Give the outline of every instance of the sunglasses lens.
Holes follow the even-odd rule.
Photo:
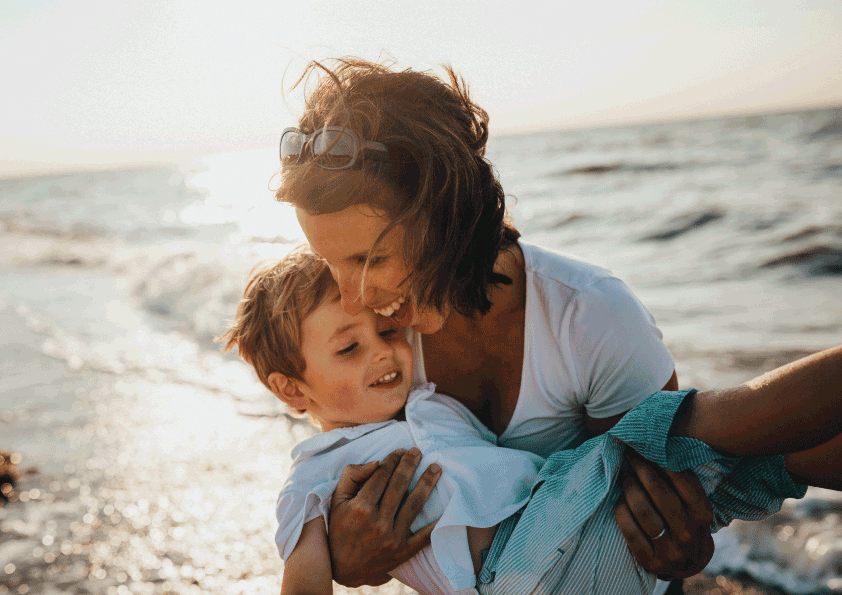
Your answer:
[[[299,131],[287,131],[282,137],[280,147],[282,165],[293,164],[297,163],[300,159],[301,153],[304,147],[304,137]]]
[[[320,166],[327,169],[340,169],[345,168],[352,164],[357,150],[356,138],[346,131],[325,130],[313,140],[313,152]]]

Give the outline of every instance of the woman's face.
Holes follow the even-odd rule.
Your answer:
[[[408,291],[408,272],[402,253],[404,233],[400,226],[396,226],[380,241],[372,255],[365,276],[365,286],[362,285],[363,273],[368,256],[377,239],[389,223],[385,211],[366,205],[354,205],[337,212],[325,214],[311,214],[297,207],[296,212],[300,224],[313,250],[328,262],[332,274],[340,289],[342,307],[348,314],[358,314],[365,306],[380,314],[391,317],[404,327],[410,326],[416,331],[427,334],[434,333],[442,328],[446,316],[436,310],[428,308],[418,309]]]

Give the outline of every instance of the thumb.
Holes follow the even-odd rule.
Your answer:
[[[345,467],[334,491],[331,502],[331,509],[342,503],[355,497],[362,484],[369,479],[379,466],[379,461],[372,461],[364,464],[350,464]]]

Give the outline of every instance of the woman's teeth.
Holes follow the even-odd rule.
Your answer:
[[[379,314],[386,317],[390,317],[395,312],[399,310],[401,306],[405,301],[405,296],[402,296],[391,304],[381,309],[375,309],[374,311]]]
[[[398,371],[386,374],[374,382],[372,385],[373,386],[390,382],[394,380],[398,375]]]

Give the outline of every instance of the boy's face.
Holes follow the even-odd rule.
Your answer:
[[[413,365],[412,352],[403,332],[397,323],[366,308],[354,315],[343,311],[338,292],[308,316],[302,323],[302,354],[306,363],[300,389],[310,400],[308,411],[320,420],[324,430],[392,419],[405,405],[412,381]]]

